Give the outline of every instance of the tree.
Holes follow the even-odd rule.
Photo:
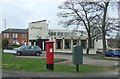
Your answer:
[[[105,56],[106,48],[106,36],[111,34],[107,33],[110,32],[110,33],[114,31],[112,30],[117,30],[118,26],[119,28],[118,23],[118,19],[116,20],[115,18],[111,18],[108,16],[107,15],[108,7],[110,3],[109,1],[107,2],[101,2],[94,4],[99,6],[97,7],[102,9],[100,9],[103,13],[103,14],[99,16],[96,16],[99,18],[95,19],[96,23],[96,24],[101,30],[102,34],[103,48],[103,58]]]
[[[116,34],[117,46],[119,49],[120,47],[120,31]]]
[[[117,32],[116,38],[118,42],[118,48],[120,48],[120,15],[118,15],[118,27],[119,25],[118,34]],[[118,13],[120,13],[120,2],[118,2]]]
[[[2,39],[2,48],[4,49],[8,47],[9,46],[9,42],[7,38],[3,38],[5,39]]]
[[[101,15],[97,17],[100,17],[95,20],[97,21],[96,24],[98,25],[102,32],[103,48],[103,58],[105,56],[106,48],[106,36],[111,36],[113,39],[113,35],[115,37],[115,33],[114,35],[111,34],[115,31],[119,31],[119,23],[118,25],[119,18],[114,18],[107,15],[108,7],[108,6],[113,7],[114,5],[116,9],[118,7],[117,2],[110,2],[110,0],[107,2],[103,2],[95,4],[99,6],[98,7],[99,9],[100,7],[103,12],[102,17]]]
[[[64,18],[64,20],[60,21],[60,25],[61,24],[65,27],[72,26],[76,26],[78,29],[79,25],[80,27],[83,26],[84,26],[87,32],[88,36],[88,43],[86,54],[89,54],[89,50],[91,46],[90,47],[91,43],[91,39],[97,35],[100,33],[98,33],[93,31],[94,29],[93,27],[94,23],[94,19],[98,16],[102,14],[103,13],[98,10],[102,8],[100,8],[96,7],[99,6],[94,4],[97,2],[82,2],[78,0],[79,1],[75,0],[77,1],[73,0],[69,0],[69,1],[64,2],[62,6],[61,4],[58,8],[64,11],[59,12],[58,15],[58,16]],[[93,33],[97,33],[98,34],[93,34]]]

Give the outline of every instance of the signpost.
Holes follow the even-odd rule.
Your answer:
[[[16,54],[18,52],[14,50],[5,49],[4,48],[3,53],[13,54]],[[16,66],[16,56],[14,55],[14,66]]]

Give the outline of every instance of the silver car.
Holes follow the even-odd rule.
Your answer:
[[[38,46],[32,46],[25,45],[21,46],[18,48],[13,49],[18,52],[14,55],[20,56],[23,55],[33,55],[40,56],[41,53],[42,55],[42,51],[40,47]]]

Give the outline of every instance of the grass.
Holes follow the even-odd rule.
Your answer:
[[[102,57],[93,57],[91,58],[96,59],[107,60],[111,60],[120,61],[120,59],[115,59]]]
[[[16,58],[16,67],[14,63],[14,58],[12,54],[3,54],[3,58],[2,67],[4,69],[9,69],[18,70],[33,71],[51,71],[47,69],[46,68],[46,59],[40,58]],[[110,68],[99,66],[90,65],[86,64],[82,64],[84,65],[80,65],[79,68],[79,72],[95,72],[104,71],[108,71],[116,69],[116,67],[111,67],[113,68],[108,67]],[[54,64],[54,71],[61,72],[76,72],[76,67],[74,66],[69,66],[57,64]],[[55,59],[55,61],[58,61],[62,59],[60,59]]]
[[[2,68],[2,52],[1,54],[2,50],[0,47],[0,68]]]
[[[108,57],[104,57],[93,55],[88,55],[84,54],[84,56],[87,56],[94,59],[107,60],[109,60],[120,61],[120,59],[113,59],[112,57],[106,58]]]

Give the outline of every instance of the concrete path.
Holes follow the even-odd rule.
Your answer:
[[[2,70],[2,77],[118,77],[118,72],[97,72],[87,73],[73,72],[53,72],[55,71],[49,72],[42,72],[28,71],[24,71],[10,70]]]

